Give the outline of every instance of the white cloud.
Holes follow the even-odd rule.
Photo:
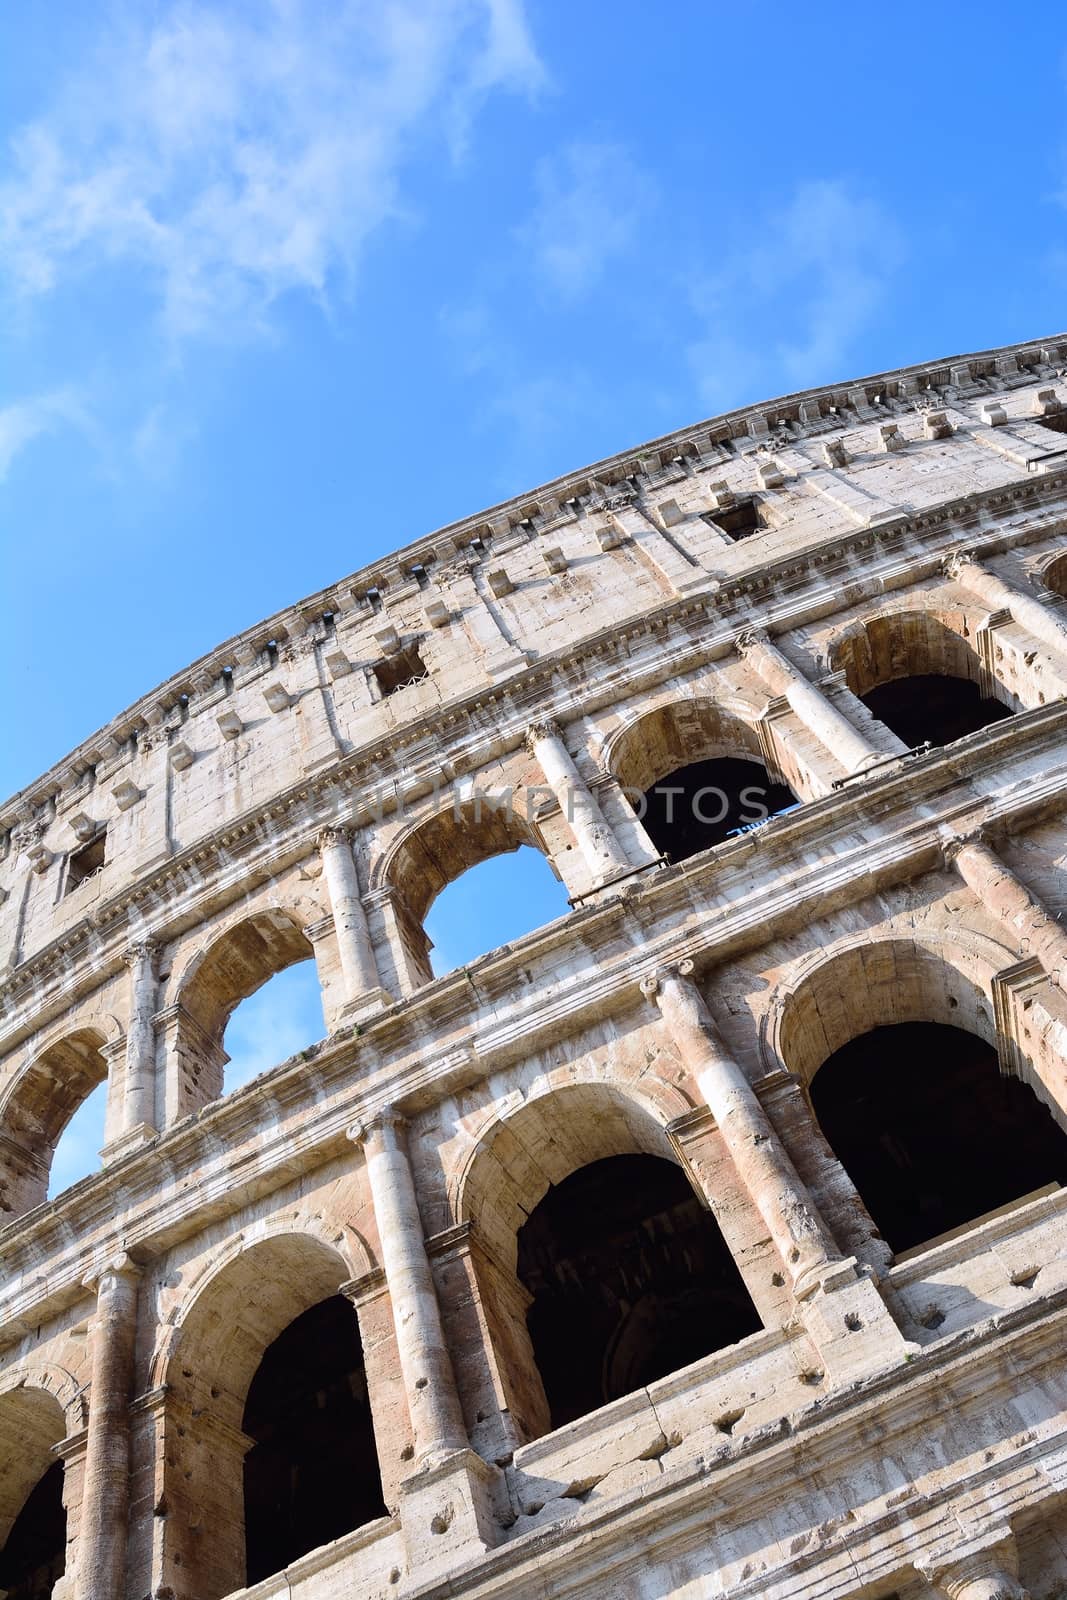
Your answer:
[[[751,242],[734,250],[714,273],[697,279],[691,297],[706,330],[688,349],[705,405],[739,404],[767,391],[831,380],[847,366],[850,346],[886,302],[893,276],[903,257],[903,244],[894,222],[876,202],[837,181],[820,180],[799,184],[782,210],[769,218],[747,219]]]
[[[164,325],[169,335],[240,332],[262,324],[271,305],[290,290],[325,298],[334,283],[350,283],[362,246],[375,229],[404,211],[399,178],[415,143],[439,129],[458,147],[480,105],[493,90],[534,93],[545,80],[518,0],[342,0],[330,7],[309,0],[266,0],[258,5],[173,4],[148,22],[148,11],[131,8],[124,28],[113,29],[45,114],[19,129],[10,146],[10,171],[0,183],[0,250],[10,284],[23,297],[44,294],[75,272],[121,263],[144,269],[160,296]]]
[[[89,431],[90,419],[76,392],[68,387],[44,394],[25,398],[0,408],[0,484],[5,480],[16,458],[37,439],[67,426]]]
[[[576,299],[588,293],[600,281],[613,261],[627,253],[637,238],[639,226],[654,202],[654,185],[619,143],[578,141],[538,165],[535,175],[538,199],[533,213],[519,231],[520,242],[528,249],[530,261],[546,285],[566,299]]]

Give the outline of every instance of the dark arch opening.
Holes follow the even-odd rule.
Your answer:
[[[28,1497],[14,1523],[0,1557],[0,1592],[10,1600],[50,1600],[54,1586],[65,1572],[66,1534],[66,1514],[63,1501],[64,1470],[62,1462],[56,1461],[42,1476]]]
[[[958,1229],[1050,1183],[1067,1183],[1067,1136],[1025,1082],[1001,1075],[995,1050],[979,1037],[949,1025],[911,1022],[878,1027],[841,1047],[820,1067],[811,1084],[811,1102],[824,1133],[855,1184],[878,1228],[895,1252],[906,1250]]]
[[[995,698],[983,696],[979,685],[970,679],[944,674],[918,674],[899,678],[877,685],[861,697],[868,710],[910,748],[927,743],[941,747],[980,729],[1011,717],[1012,709]]]
[[[555,1428],[759,1330],[763,1326],[712,1214],[702,1207],[682,1170],[672,1162],[650,1155],[622,1155],[591,1162],[548,1191],[518,1233],[518,1276],[533,1298],[526,1320]]]
[[[772,781],[764,765],[753,759],[723,757],[689,763],[657,781],[644,794],[643,823],[656,848],[673,862],[680,862],[799,804],[796,796],[786,784]]]
[[[373,1519],[386,1515],[357,1319],[353,1307],[341,1296],[331,1296],[296,1318],[268,1348],[248,1390],[242,1428],[257,1442],[244,1458],[246,1584],[253,1585],[310,1551]]]

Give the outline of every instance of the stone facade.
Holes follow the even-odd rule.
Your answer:
[[[702,423],[435,534],[236,638],[159,688],[0,810],[0,1260],[0,1547],[50,1465],[61,1461],[66,1547],[57,1600],[495,1596],[981,1599],[1067,1596],[1067,1193],[1052,1182],[914,1249],[894,1251],[813,1111],[812,1084],[828,1059],[873,1029],[924,1024],[963,1030],[997,1051],[1000,1069],[1066,1125],[1067,613],[1067,342],[997,351],[804,394]],[[638,1155],[680,1168],[735,1264],[758,1328],[559,1424],[536,1358],[520,1238],[545,1197],[592,1164]],[[265,1354],[296,1319],[339,1294],[355,1310],[383,1511],[244,1588],[249,1406]],[[422,921],[436,893],[466,868],[523,843],[544,852],[573,902],[569,916],[435,980]],[[671,773],[716,758],[757,762],[800,803],[676,862],[641,820],[638,797]],[[223,1029],[234,1006],[276,971],[314,955],[329,1036],[225,1098]],[[882,685],[919,677],[972,684],[1000,714],[949,744],[902,739],[866,703]],[[64,1125],[91,1087],[107,1079],[103,1170],[46,1204],[48,1160]]]

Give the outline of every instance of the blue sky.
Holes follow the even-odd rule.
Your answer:
[[[0,32],[0,527],[4,552],[0,789],[17,790],[145,690],[230,634],[424,532],[593,459],[738,403],[886,367],[1059,330],[1067,271],[1067,25],[1059,8],[899,4],[890,10],[684,2],[662,13],[627,0],[571,6],[537,0],[258,0],[253,4],[51,4],[7,7]],[[462,909],[434,936],[451,952],[513,931]]]

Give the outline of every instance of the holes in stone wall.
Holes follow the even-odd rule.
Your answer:
[[[298,1316],[267,1349],[248,1391],[242,1426],[255,1442],[244,1463],[246,1583],[255,1584],[310,1551],[367,1522],[386,1515],[372,1423],[357,1317],[351,1304],[335,1295]]]
[[[534,1298],[526,1320],[555,1428],[759,1330],[761,1322],[713,1216],[701,1206],[682,1170],[672,1162],[650,1155],[619,1155],[592,1162],[550,1189],[518,1232],[518,1277]]]
[[[906,1250],[957,1229],[1052,1182],[1067,1183],[1067,1137],[1026,1083],[1000,1075],[995,1049],[965,1030],[942,1024],[909,1022],[875,1028],[839,1048],[820,1068],[811,1085],[812,1106],[825,1135],[859,1191],[877,1227],[895,1251]]]
[[[64,1471],[62,1462],[57,1461],[47,1469],[29,1495],[16,1519],[0,1556],[0,1591],[7,1600],[50,1600],[55,1585],[64,1574],[66,1549],[66,1514],[63,1502]]]

